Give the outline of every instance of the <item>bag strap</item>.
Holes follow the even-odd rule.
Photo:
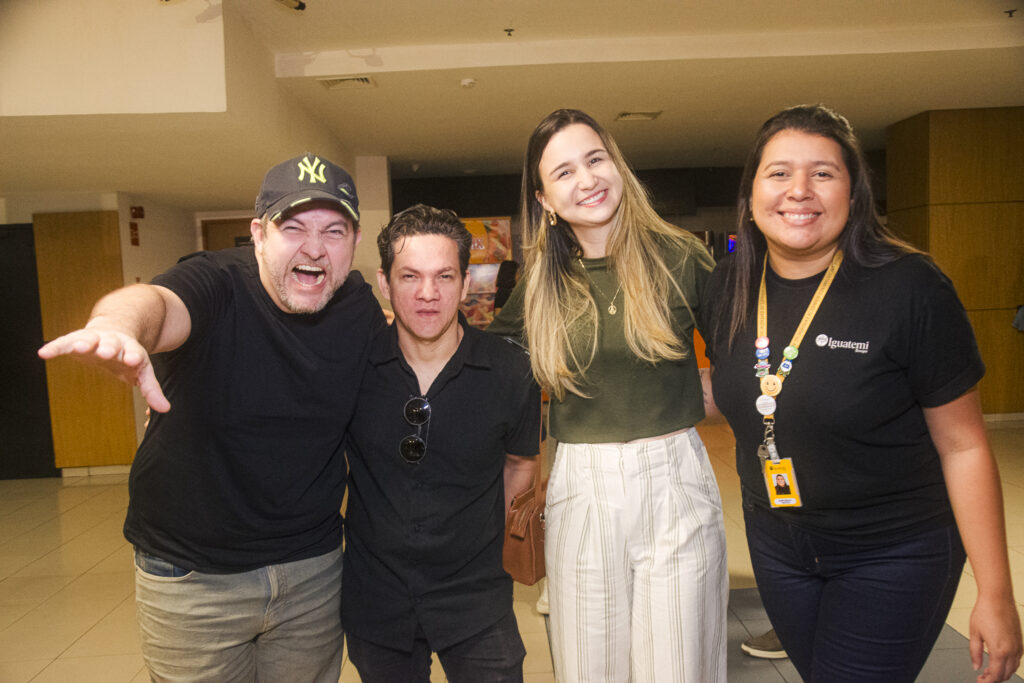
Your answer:
[[[545,416],[549,406],[549,402],[546,392],[542,392],[541,407],[541,418],[542,432],[546,438],[540,438],[539,445],[539,451],[536,459],[537,463],[534,476],[534,487],[539,493],[544,471],[546,446],[550,435],[545,424]]]

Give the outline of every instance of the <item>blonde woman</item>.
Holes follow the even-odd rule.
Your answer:
[[[553,658],[558,681],[725,681],[725,619],[727,576],[721,502],[707,454],[693,425],[705,415],[692,337],[703,286],[714,264],[702,244],[693,236],[661,220],[609,134],[591,116],[576,110],[558,110],[547,116],[530,136],[524,165],[521,204],[527,270],[490,330],[523,339],[530,349],[533,374],[551,396],[550,432],[559,444],[547,493],[546,560],[550,591]]]

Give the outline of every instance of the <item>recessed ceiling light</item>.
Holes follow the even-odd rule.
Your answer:
[[[615,121],[652,121],[662,114],[662,110],[657,111],[631,111],[621,112],[615,119]]]

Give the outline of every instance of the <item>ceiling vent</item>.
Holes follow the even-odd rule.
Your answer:
[[[316,80],[327,90],[350,89],[363,89],[376,87],[376,83],[371,77],[340,77],[336,78],[321,78]]]
[[[621,112],[615,119],[615,121],[652,121],[658,117],[663,112],[659,110],[660,111],[649,111]]]

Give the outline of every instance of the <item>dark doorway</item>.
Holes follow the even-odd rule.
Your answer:
[[[44,363],[35,353],[43,341],[33,231],[31,224],[0,225],[0,320],[3,328],[0,332],[0,479],[10,479],[59,476],[54,457],[45,369]]]

